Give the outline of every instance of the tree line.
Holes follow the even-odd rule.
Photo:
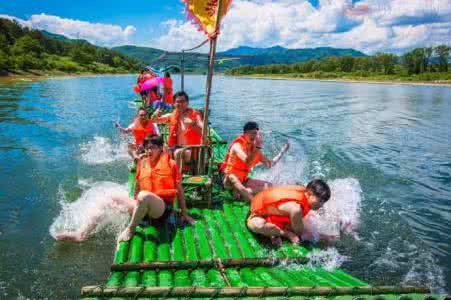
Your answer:
[[[70,73],[84,72],[101,73],[121,73],[138,70],[140,65],[139,61],[125,56],[109,49],[95,46],[83,40],[60,39],[51,37],[38,30],[34,30],[7,19],[0,19],[0,70],[9,72],[34,70],[49,71],[60,71]]]
[[[448,45],[438,45],[440,46],[425,48],[418,48],[399,56],[389,53],[378,53],[373,56],[357,57],[350,56],[330,57],[324,58],[320,60],[310,60],[306,62],[301,62],[293,64],[279,64],[252,66],[250,65],[244,65],[225,71],[227,75],[273,74],[288,74],[323,73],[332,75],[351,74],[362,77],[368,77],[372,75],[392,75],[413,76],[417,74],[428,73],[446,73],[449,69],[449,60],[451,49]]]

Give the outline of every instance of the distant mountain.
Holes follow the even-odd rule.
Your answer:
[[[233,48],[223,52],[219,52],[223,55],[236,55],[245,56],[254,55],[252,56],[271,53],[275,53],[280,54],[284,53],[289,49],[280,46],[276,46],[268,48],[256,48],[245,46],[241,46],[237,48]]]
[[[264,48],[241,47],[230,49],[224,52],[218,53],[218,55],[229,56],[244,56],[239,60],[243,64],[257,65],[272,64],[289,64],[306,61],[314,59],[320,59],[333,56],[352,56],[356,57],[367,56],[363,53],[353,49],[344,49],[327,47],[296,49],[289,49],[279,46],[274,46],[276,47]]]
[[[348,55],[357,57],[366,55],[359,51],[352,49],[343,49],[326,47],[299,49],[290,49],[279,46],[267,48],[256,48],[244,46],[217,53],[217,59],[222,62],[216,65],[217,70],[223,70],[245,64],[254,65],[277,64],[289,64],[327,57]],[[152,48],[132,46],[122,46],[111,48],[114,50],[125,55],[133,57],[149,64],[160,65],[180,65],[181,57],[181,53],[175,52],[167,52],[158,49]],[[192,53],[185,53],[185,67],[190,71],[206,71],[208,59],[208,54]],[[227,58],[235,58],[232,60],[227,60]]]
[[[112,50],[113,50],[123,54],[129,56],[136,58],[146,63],[150,63],[164,53],[165,53],[165,51],[153,48],[145,47],[141,47],[129,45],[123,45],[125,46],[113,47]]]

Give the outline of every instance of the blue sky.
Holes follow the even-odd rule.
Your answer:
[[[369,53],[384,51],[399,53],[417,47],[431,46],[451,42],[451,0],[234,0],[231,10],[224,20],[219,45],[220,50],[241,46],[268,47],[279,45],[290,48],[309,48],[323,46],[357,49]],[[202,41],[204,37],[186,18],[183,12],[183,4],[178,0],[145,0],[141,2],[106,0],[55,1],[51,0],[0,0],[0,16],[12,18],[27,26],[65,35],[72,38],[83,38],[95,44],[108,47],[127,44],[153,47],[173,51],[188,48]]]

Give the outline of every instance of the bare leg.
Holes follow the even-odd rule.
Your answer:
[[[253,232],[265,236],[269,237],[274,244],[280,245],[281,242],[280,237],[284,237],[288,238],[291,242],[295,244],[299,244],[300,240],[296,234],[289,230],[282,230],[275,225],[266,221],[264,218],[258,217],[254,217],[246,221],[249,229]]]
[[[270,182],[257,179],[251,179],[249,178],[246,183],[246,187],[252,190],[252,193],[255,194],[268,188],[272,186],[272,185]]]
[[[67,232],[59,234],[56,236],[56,240],[63,241],[61,240],[69,241],[73,241],[80,242],[86,240],[91,232],[94,231],[100,221],[100,216],[95,216],[97,217],[94,217],[92,222],[87,225],[79,230],[74,232]]]
[[[113,203],[120,206],[124,206],[130,214],[132,214],[136,205],[136,201],[132,199],[126,195],[123,195],[119,196],[114,196],[112,199]]]
[[[227,189],[231,189],[235,192],[233,193],[238,193],[241,197],[243,199],[249,202],[251,201],[252,197],[252,190],[244,186],[240,181],[237,176],[233,174],[230,174],[225,176],[224,183],[224,187]]]
[[[145,191],[141,191],[137,197],[137,204],[133,211],[132,218],[129,224],[125,230],[121,233],[118,239],[118,242],[130,240],[134,233],[136,227],[146,214],[148,214],[150,218],[157,218],[164,214],[165,208],[165,204],[163,200],[155,194]]]

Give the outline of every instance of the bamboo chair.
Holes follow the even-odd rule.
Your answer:
[[[181,158],[180,169],[182,173],[182,183],[185,189],[185,193],[187,200],[187,205],[194,207],[202,206],[206,204],[208,208],[212,208],[212,193],[214,152],[211,145],[192,145],[183,147],[181,154]],[[186,156],[188,151],[190,151],[189,160],[185,161]]]

